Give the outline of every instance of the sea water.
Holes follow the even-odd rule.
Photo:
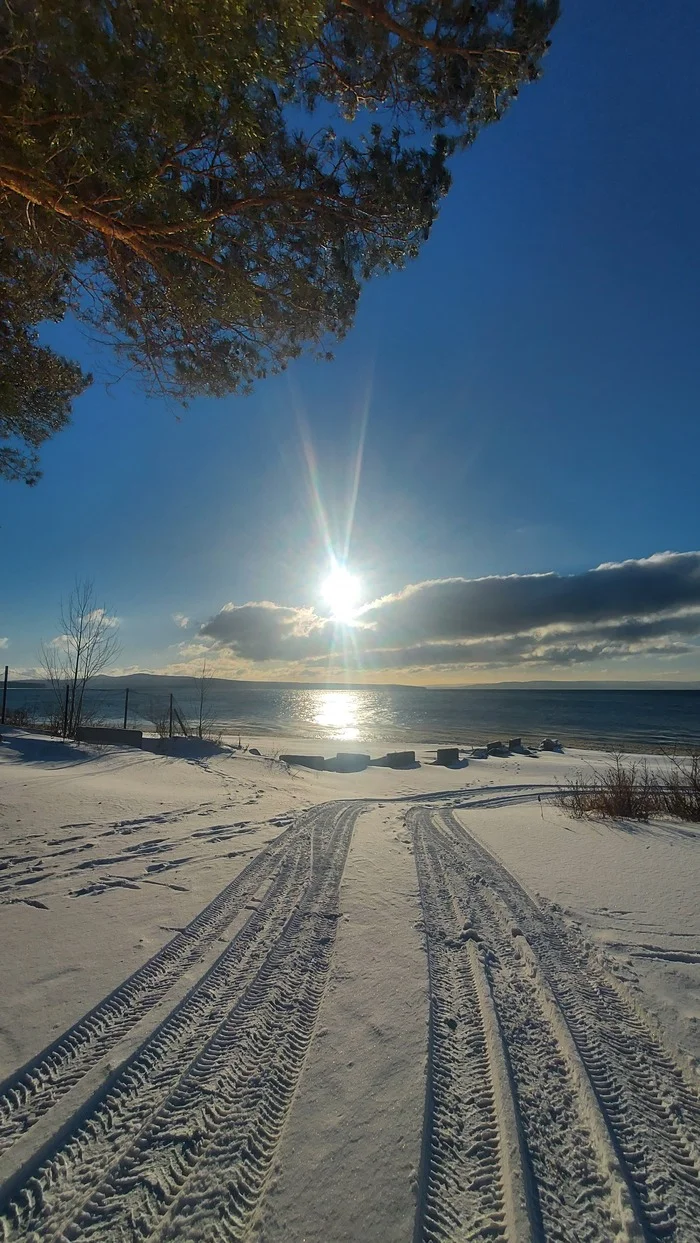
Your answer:
[[[244,736],[268,734],[383,747],[404,742],[476,744],[519,736],[527,743],[538,743],[545,736],[557,737],[563,745],[651,751],[700,750],[700,690],[510,689],[424,689],[412,687],[377,687],[358,689],[328,689],[214,681],[207,687],[205,717],[223,733]],[[134,728],[153,729],[152,718],[169,711],[169,687],[159,680],[152,690],[130,688],[127,723]],[[95,720],[112,724],[122,724],[125,694],[123,687],[91,691],[86,701]],[[195,685],[172,685],[175,709],[185,721],[196,723],[200,711]],[[49,692],[11,686],[7,707],[28,706],[38,713],[49,703]]]

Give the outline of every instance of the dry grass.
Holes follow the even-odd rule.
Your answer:
[[[664,786],[663,795],[666,814],[688,821],[700,823],[700,755],[696,754],[679,763],[674,763],[674,767]]]
[[[578,819],[593,817],[647,821],[653,816],[666,815],[690,822],[700,823],[700,755],[695,755],[679,760],[673,759],[671,771],[662,777],[649,771],[646,761],[626,763],[618,755],[607,770],[595,776],[592,781],[579,773],[568,788],[562,790],[556,801],[561,808]]]
[[[16,727],[30,729],[36,724],[36,715],[29,707],[19,707],[17,708],[8,708],[5,717],[5,725]]]

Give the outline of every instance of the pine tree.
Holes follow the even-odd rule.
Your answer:
[[[178,399],[248,390],[254,381],[285,366],[306,344],[325,354],[330,338],[343,336],[352,320],[362,282],[415,256],[449,186],[448,158],[456,148],[471,143],[483,125],[498,120],[522,84],[537,77],[557,11],[557,0],[328,0],[61,0],[12,0],[0,17],[0,374],[0,474],[36,479],[36,447],[67,421],[72,401],[91,380],[79,368],[39,343],[37,324],[71,312],[108,340],[151,391]]]

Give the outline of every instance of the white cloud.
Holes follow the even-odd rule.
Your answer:
[[[86,622],[97,623],[101,623],[106,628],[117,628],[120,624],[120,620],[118,617],[108,614],[104,608],[98,607],[87,614],[85,618]]]
[[[296,608],[270,602],[229,603],[199,628],[199,639],[251,666],[280,664],[298,671],[355,667],[359,669],[498,668],[519,664],[560,668],[606,660],[626,660],[633,656],[677,657],[694,652],[700,637],[700,552],[674,553],[667,552],[568,575],[554,573],[432,580],[410,585],[363,608],[356,626],[345,628],[307,608]]]
[[[13,680],[21,681],[34,680],[45,680],[45,672],[38,666],[32,667],[23,667],[18,669],[14,668],[10,671]]]
[[[190,618],[181,613],[175,613],[171,615],[173,623],[180,628],[185,629],[190,628]]]

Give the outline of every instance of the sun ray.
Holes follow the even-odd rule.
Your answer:
[[[348,506],[344,553],[344,561],[349,557],[356,508],[361,478],[365,443],[369,413],[373,379],[373,375],[368,385],[362,412],[354,464],[352,490]]]

